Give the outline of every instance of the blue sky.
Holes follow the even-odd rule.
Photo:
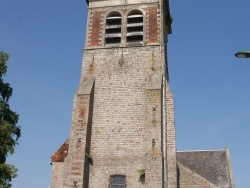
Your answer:
[[[174,18],[173,33],[169,36],[168,55],[170,78],[170,85],[175,98],[175,113],[177,137],[177,150],[204,150],[229,148],[231,153],[231,159],[236,187],[248,188],[250,184],[249,142],[250,122],[250,59],[238,59],[234,57],[235,52],[242,49],[250,49],[250,26],[249,22],[250,14],[250,0],[220,0],[203,1],[193,0],[185,1],[171,0],[171,11]],[[44,188],[49,187],[51,174],[50,157],[69,136],[73,97],[79,81],[82,56],[82,50],[84,46],[87,8],[84,0],[55,0],[51,1],[47,0],[0,0],[1,5],[0,18],[0,49],[10,54],[11,58],[8,62],[8,72],[5,79],[14,89],[14,93],[10,101],[12,109],[19,113],[20,117],[19,123],[22,127],[22,137],[14,155],[9,157],[9,162],[15,164],[19,169],[19,175],[13,182],[13,187],[22,188]]]

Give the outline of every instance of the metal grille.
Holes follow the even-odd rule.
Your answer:
[[[126,176],[122,175],[114,175],[110,177],[110,188],[126,188]]]

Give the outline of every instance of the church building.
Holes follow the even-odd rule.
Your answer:
[[[52,156],[52,175],[51,188],[234,188],[230,158],[228,149],[208,151],[176,151],[176,139],[174,113],[174,100],[169,85],[167,54],[167,46],[168,36],[172,31],[171,27],[172,19],[170,12],[169,0],[86,0],[88,7],[88,20],[86,28],[86,38],[79,85],[74,98],[71,127],[69,138],[62,145]]]

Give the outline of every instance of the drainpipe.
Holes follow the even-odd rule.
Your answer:
[[[163,15],[162,4],[163,0],[159,0],[158,3],[159,3],[160,15],[160,56],[161,56],[160,58],[162,70],[163,75],[162,76],[162,113],[162,142],[163,160],[163,188],[166,188],[167,182],[167,178],[166,159],[166,115],[165,96],[165,91],[166,85],[165,83],[166,79],[165,74],[166,76],[166,66],[164,62],[165,62],[163,58],[164,52],[162,49],[163,47],[163,37],[164,37],[162,32],[163,30]]]

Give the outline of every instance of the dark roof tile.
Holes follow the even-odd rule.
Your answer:
[[[229,168],[230,168],[228,160],[226,154],[226,150],[214,150],[212,151],[178,151],[177,154],[177,161],[199,175],[211,182],[217,186],[224,187],[230,187],[230,180],[231,182]]]

